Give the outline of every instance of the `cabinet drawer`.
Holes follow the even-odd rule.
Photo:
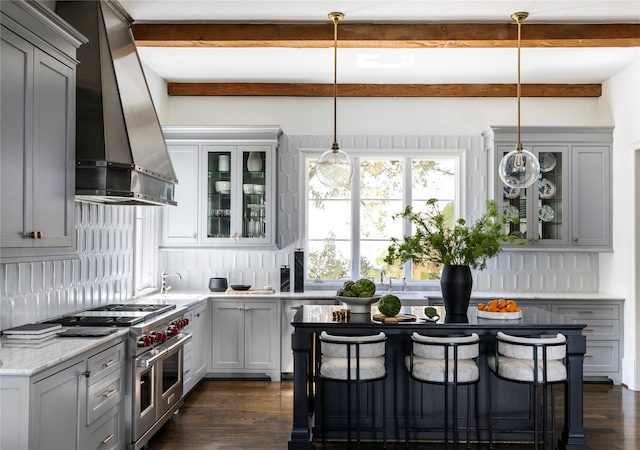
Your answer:
[[[619,368],[619,346],[618,341],[587,341],[587,347],[584,359],[584,372],[618,372]]]
[[[125,351],[124,342],[109,348],[93,356],[88,359],[88,369],[90,372],[90,376],[87,381],[89,386],[103,378],[110,373],[120,368],[124,365]]]
[[[123,383],[124,375],[120,370],[109,375],[102,380],[89,386],[87,393],[87,425],[89,425],[111,408],[121,402],[124,397],[124,387]]]
[[[123,423],[121,408],[113,408],[112,412],[106,415],[89,428],[85,448],[88,450],[112,450],[124,448],[122,423]]]
[[[553,305],[553,312],[558,314],[578,320],[583,320],[588,322],[589,319],[604,319],[619,320],[619,306],[616,304],[599,304],[594,306],[588,305]]]
[[[619,321],[615,320],[601,320],[589,320],[587,326],[583,329],[583,333],[587,338],[589,340],[598,340],[619,339],[620,332],[619,331]]]

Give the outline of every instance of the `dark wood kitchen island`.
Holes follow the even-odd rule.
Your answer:
[[[375,305],[371,314],[351,314],[349,321],[334,321],[332,312],[341,307],[329,305],[301,307],[292,321],[295,331],[292,335],[292,346],[294,361],[294,395],[293,428],[288,444],[288,450],[313,450],[314,433],[319,436],[319,415],[314,415],[323,402],[315,401],[314,369],[318,334],[324,330],[333,334],[374,334],[383,330],[388,336],[386,356],[387,377],[385,381],[386,397],[386,410],[382,411],[377,401],[369,401],[370,396],[363,394],[362,427],[371,426],[376,418],[379,425],[381,414],[385,414],[388,440],[404,440],[405,419],[405,389],[408,377],[403,358],[410,352],[410,337],[413,332],[438,336],[477,333],[481,338],[481,354],[478,359],[481,380],[478,389],[477,409],[479,436],[482,441],[488,439],[488,424],[487,395],[492,395],[494,426],[496,440],[532,441],[531,434],[517,433],[517,430],[533,430],[533,419],[530,411],[531,401],[527,386],[494,380],[491,393],[487,393],[487,378],[490,373],[486,366],[486,356],[494,353],[495,334],[499,331],[514,335],[529,336],[564,334],[567,338],[567,359],[568,381],[565,388],[564,407],[558,408],[558,414],[564,417],[564,424],[557,436],[559,449],[589,450],[583,430],[583,360],[586,349],[586,339],[582,332],[585,325],[535,307],[523,307],[521,320],[498,320],[478,318],[474,307],[470,307],[463,323],[450,323],[443,317],[436,323],[423,321],[423,307],[403,307],[401,313],[416,315],[417,321],[400,323],[382,323],[372,320],[372,314],[377,312]],[[439,439],[443,425],[443,394],[441,386],[412,386],[410,425],[427,424],[435,430],[412,435],[412,439]],[[334,388],[327,388],[327,410],[325,414],[328,431],[333,425],[346,423],[344,398],[346,390],[342,384],[333,384]],[[462,415],[466,410],[466,389],[460,389],[459,408]],[[347,433],[327,431],[327,438],[343,438]],[[441,308],[437,308],[442,317],[445,311]],[[471,436],[475,440],[475,430]]]

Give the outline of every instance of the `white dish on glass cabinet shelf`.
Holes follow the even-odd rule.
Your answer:
[[[543,199],[548,199],[553,197],[556,193],[556,185],[550,180],[546,178],[542,178],[539,182],[538,188],[539,192],[539,197]]]
[[[513,205],[508,204],[504,206],[503,211],[503,215],[506,216],[514,216],[518,217],[519,215],[519,209]]]
[[[540,171],[544,173],[550,171],[554,169],[557,163],[555,155],[553,153],[545,152],[541,152],[539,155]]]
[[[540,208],[539,213],[539,218],[544,222],[548,222],[553,220],[555,216],[555,213],[553,209],[548,205],[544,205]]]

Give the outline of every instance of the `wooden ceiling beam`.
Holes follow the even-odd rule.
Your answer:
[[[516,98],[516,84],[338,84],[338,97],[511,97]],[[168,83],[168,95],[173,96],[256,96],[333,97],[333,84],[273,83]],[[521,97],[601,97],[602,88],[600,84],[522,84]]]
[[[137,45],[152,47],[278,47],[301,48],[325,48],[333,46],[333,26],[327,19],[327,24],[241,24],[219,23],[133,23],[132,29]],[[392,23],[384,24],[347,22],[340,24],[339,43],[340,48],[474,48],[513,47],[517,46],[517,28],[514,23],[450,23]],[[544,24],[528,23],[523,26],[521,43],[523,47],[640,47],[640,24],[629,23],[615,24]]]

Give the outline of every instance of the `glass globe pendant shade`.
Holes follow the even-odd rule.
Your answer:
[[[499,175],[504,184],[513,188],[525,188],[530,186],[537,180],[540,173],[540,165],[538,159],[530,151],[522,149],[515,149],[504,156],[500,162],[499,167]]]
[[[329,150],[323,153],[317,161],[315,167],[317,176],[319,181],[326,186],[334,188],[347,186],[352,178],[354,170],[352,162],[344,151],[338,149],[336,150]]]

